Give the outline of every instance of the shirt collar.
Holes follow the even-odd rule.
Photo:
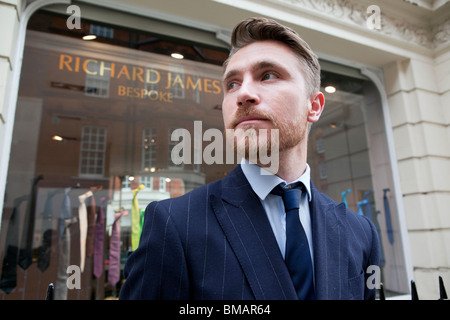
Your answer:
[[[263,202],[267,196],[272,190],[276,186],[281,183],[286,183],[286,181],[253,163],[249,162],[246,158],[241,161],[241,167],[243,172],[250,184],[252,188],[259,197]],[[308,200],[311,201],[310,173],[310,168],[308,164],[306,164],[306,170],[300,177],[290,183],[297,182],[302,182],[306,188],[308,196]]]

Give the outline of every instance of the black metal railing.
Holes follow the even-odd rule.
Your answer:
[[[439,277],[439,299],[437,300],[448,300],[448,298],[444,284],[443,279],[440,275]],[[419,296],[417,290],[416,284],[414,280],[411,280],[411,300],[419,300]],[[379,296],[379,300],[386,300],[383,285],[384,284],[380,283]]]
[[[448,298],[442,277],[440,275],[439,278],[439,299],[437,300],[448,300]],[[414,280],[411,280],[411,300],[419,300],[419,296],[417,290],[416,285]],[[54,287],[53,283],[50,283],[47,289],[46,298],[46,300],[53,300],[54,298]],[[384,291],[383,283],[380,283],[380,288],[378,293],[379,295],[379,300],[386,300],[386,299]]]

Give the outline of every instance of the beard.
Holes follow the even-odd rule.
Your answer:
[[[279,153],[297,146],[307,136],[307,112],[302,116],[294,119],[288,118],[283,121],[277,121],[274,115],[254,108],[242,108],[237,111],[229,125],[226,128],[227,143],[230,145],[232,142],[234,151],[238,156],[238,162],[240,156],[252,162],[261,164],[262,157],[271,157],[274,152]],[[271,129],[262,129],[255,125],[248,125],[240,126],[237,130],[236,127],[241,119],[247,116],[252,116],[264,118],[272,124]]]

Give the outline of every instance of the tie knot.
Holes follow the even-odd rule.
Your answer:
[[[284,204],[286,213],[291,210],[299,209],[299,203],[303,188],[303,183],[300,182],[295,184],[282,186],[282,184],[277,185],[272,191],[271,193],[282,197]]]

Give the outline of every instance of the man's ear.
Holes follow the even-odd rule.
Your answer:
[[[325,103],[325,98],[322,92],[318,92],[314,94],[310,98],[309,102],[308,119],[309,122],[317,122],[319,119],[324,107]]]

